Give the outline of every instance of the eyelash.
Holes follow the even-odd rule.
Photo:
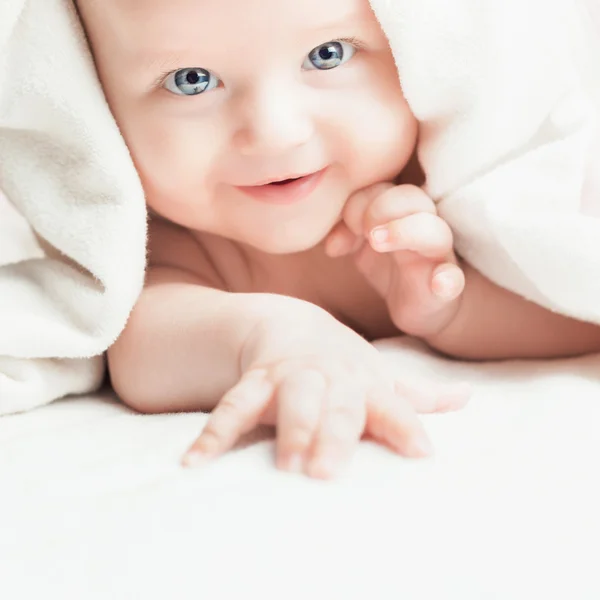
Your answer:
[[[355,37],[340,37],[329,41],[341,42],[345,42],[355,47],[357,51],[361,51],[366,49],[367,45],[359,39]],[[157,78],[153,85],[153,88],[159,88],[163,86],[167,77],[173,73],[178,71],[172,69],[167,71],[162,72]]]
[[[367,45],[359,39],[355,37],[345,37],[337,38],[330,41],[338,41],[336,42],[342,41],[354,46],[358,50],[366,50]]]

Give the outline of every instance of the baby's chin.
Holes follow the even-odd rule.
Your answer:
[[[321,226],[307,231],[307,227],[283,227],[278,231],[270,231],[251,240],[244,240],[244,242],[261,252],[274,255],[284,255],[295,254],[310,251],[323,243],[333,226],[329,224],[326,226]]]

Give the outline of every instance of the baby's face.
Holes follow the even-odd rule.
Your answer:
[[[366,0],[82,0],[78,1],[108,101],[129,147],[143,183],[149,206],[162,216],[185,227],[224,236],[273,254],[302,251],[319,243],[339,219],[344,203],[352,192],[374,183],[396,177],[414,150],[417,127],[402,94],[394,62],[386,40]],[[269,183],[300,177],[293,183]]]

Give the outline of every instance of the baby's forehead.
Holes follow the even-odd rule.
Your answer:
[[[167,56],[174,62],[197,60],[209,62],[230,58],[240,65],[245,57],[249,61],[270,49],[270,57],[276,59],[277,54],[308,49],[330,39],[355,37],[367,42],[381,37],[380,28],[370,6],[369,0],[286,0],[77,0],[82,21],[87,30],[95,52],[119,53],[132,61],[147,63],[165,62]]]
[[[317,25],[331,23],[336,20],[342,22],[355,18],[359,19],[372,15],[369,0],[303,0],[299,2],[295,0],[73,0],[76,5],[87,14],[91,14],[126,18],[131,17],[138,18],[161,14],[180,15],[202,15],[202,21],[197,24],[201,33],[203,24],[213,21],[226,22],[232,24],[245,24],[248,16],[253,16],[266,21],[273,21],[277,14],[294,15]],[[302,24],[297,19],[289,19],[289,25]]]

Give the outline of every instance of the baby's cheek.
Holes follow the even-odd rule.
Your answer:
[[[375,165],[379,165],[384,175],[383,179],[393,179],[404,169],[414,152],[417,138],[417,123],[413,116],[406,110],[399,114],[390,115],[390,119],[382,119],[380,126],[380,138],[373,143],[372,154]]]
[[[183,225],[192,226],[203,198],[208,166],[211,160],[202,151],[202,145],[193,142],[196,137],[192,134],[178,131],[176,127],[163,127],[150,125],[136,131],[130,144],[131,151],[143,184],[149,206],[164,216]]]
[[[350,174],[357,187],[361,188],[382,181],[391,181],[402,171],[410,159],[415,149],[418,128],[415,120],[404,103],[399,106],[381,107],[377,110],[367,111],[362,122],[362,135],[358,137],[352,148],[352,166]]]
[[[355,120],[352,148],[354,167],[352,171],[360,177],[360,188],[379,181],[392,180],[403,170],[413,154],[416,145],[418,125],[403,95],[395,64],[391,53],[387,51],[370,57],[365,64],[366,68],[362,72],[361,85],[356,87],[352,99],[351,112],[361,117]],[[347,127],[352,127],[350,120]]]

